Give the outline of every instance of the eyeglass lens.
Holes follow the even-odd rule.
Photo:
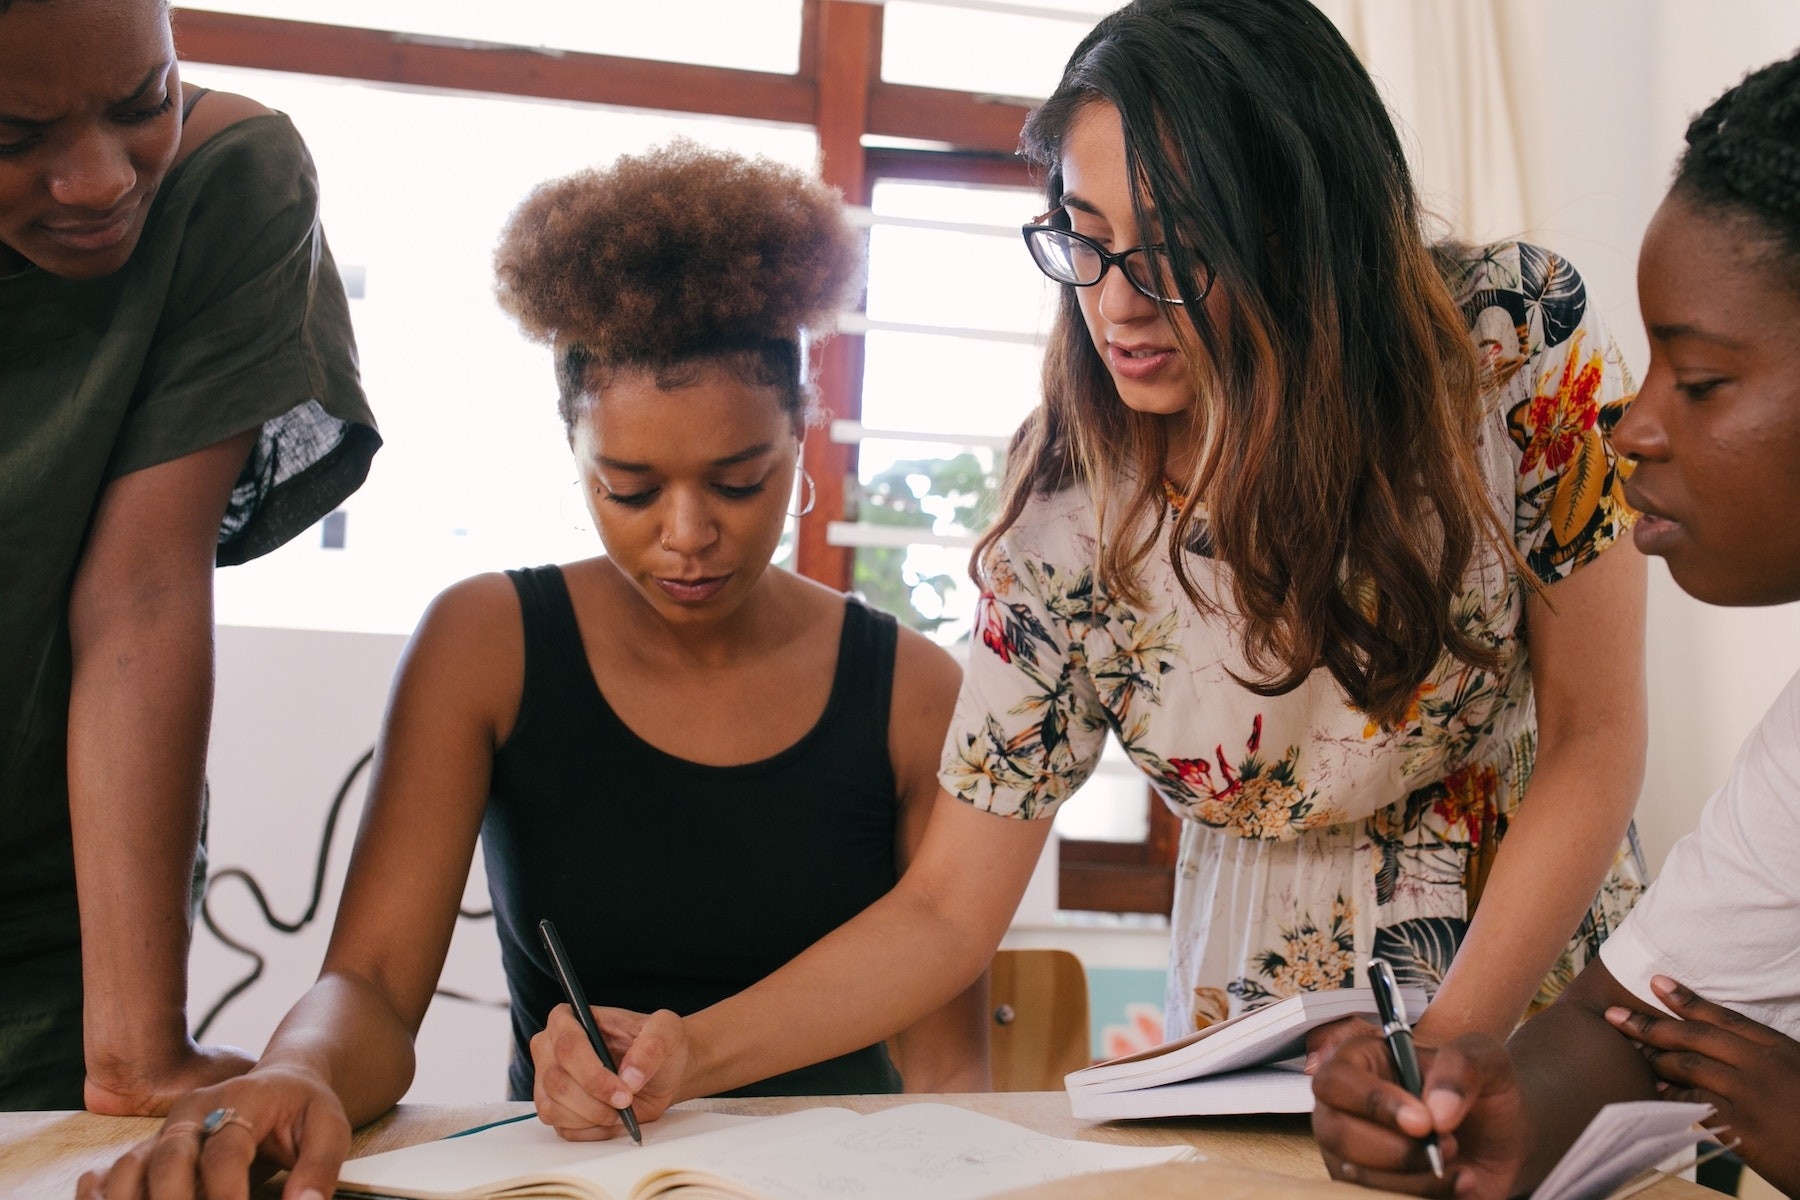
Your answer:
[[[1041,268],[1053,279],[1078,286],[1090,286],[1098,282],[1104,273],[1105,261],[1098,250],[1083,239],[1054,228],[1040,227],[1032,231],[1031,248]],[[1137,246],[1112,260],[1123,270],[1134,287],[1146,296],[1168,303],[1181,303],[1171,263],[1165,251]]]

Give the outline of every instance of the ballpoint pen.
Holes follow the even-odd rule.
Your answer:
[[[540,936],[562,985],[565,996],[601,1063],[616,1075],[618,1068],[594,1020],[583,990],[552,921],[546,918],[539,921]],[[644,1139],[632,1107],[628,1105],[617,1110],[629,1135],[640,1147]]]
[[[1390,963],[1380,958],[1371,958],[1366,969],[1369,985],[1373,991],[1390,1060],[1401,1085],[1414,1096],[1422,1096],[1423,1082],[1403,1000]],[[1436,1179],[1444,1179],[1443,1158],[1435,1130],[1423,1138],[1428,1159]]]

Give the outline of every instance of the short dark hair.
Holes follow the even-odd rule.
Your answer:
[[[1735,212],[1754,218],[1769,234],[1784,256],[1800,268],[1800,52],[1753,72],[1717,99],[1690,123],[1686,135],[1687,147],[1678,163],[1674,191],[1703,207]]]

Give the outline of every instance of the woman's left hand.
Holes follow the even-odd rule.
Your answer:
[[[338,1171],[351,1146],[352,1130],[340,1099],[316,1072],[295,1066],[265,1064],[246,1074],[187,1094],[170,1105],[163,1128],[121,1156],[107,1171],[83,1174],[75,1192],[80,1200],[246,1200],[254,1182],[284,1166],[290,1170],[281,1194],[289,1200],[321,1200],[332,1193]]]
[[[1358,1037],[1369,1034],[1374,1028],[1372,1022],[1360,1016],[1350,1016],[1315,1028],[1308,1032],[1306,1043],[1305,1073],[1313,1076],[1329,1059],[1339,1046]]]
[[[1793,1137],[1794,1112],[1800,1111],[1800,1042],[1734,1011],[1704,999],[1667,976],[1653,977],[1651,988],[1675,1015],[1674,1019],[1618,1007],[1607,1009],[1606,1019],[1639,1045],[1661,1082],[1662,1099],[1712,1104],[1726,1129],[1724,1140],[1738,1140],[1738,1152],[1748,1165],[1786,1194],[1800,1193],[1800,1142]]]

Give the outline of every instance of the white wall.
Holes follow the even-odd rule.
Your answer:
[[[1564,253],[1585,275],[1593,302],[1602,310],[1640,377],[1648,356],[1635,296],[1635,257],[1642,233],[1667,187],[1689,118],[1746,72],[1800,48],[1800,3],[1787,0],[1506,0],[1498,6],[1512,86],[1510,98],[1518,132],[1529,237]],[[1700,803],[1722,779],[1737,745],[1800,663],[1800,615],[1790,606],[1772,610],[1723,610],[1699,604],[1677,589],[1660,560],[1652,561],[1648,663],[1651,698],[1651,745],[1638,825],[1653,867],[1658,866],[1671,843],[1694,825]]]
[[[208,843],[212,870],[245,867],[261,887],[276,918],[293,923],[307,907],[327,807],[356,760],[373,743],[404,638],[390,635],[221,627],[217,637],[217,693],[208,771],[212,802]],[[240,880],[220,880],[208,905],[223,930],[267,956],[263,977],[223,1011],[207,1038],[260,1052],[280,1017],[314,980],[323,957],[361,811],[366,774],[351,790],[338,822],[318,918],[295,936],[272,931]],[[409,1099],[443,1102],[503,1099],[511,1033],[504,1008],[439,997],[428,1013],[418,1044],[419,1070]],[[442,985],[491,1002],[504,1003],[505,987],[491,921],[458,921]],[[190,1015],[196,1022],[251,963],[198,928],[190,963]],[[463,904],[470,912],[488,908],[485,873],[476,857]]]

